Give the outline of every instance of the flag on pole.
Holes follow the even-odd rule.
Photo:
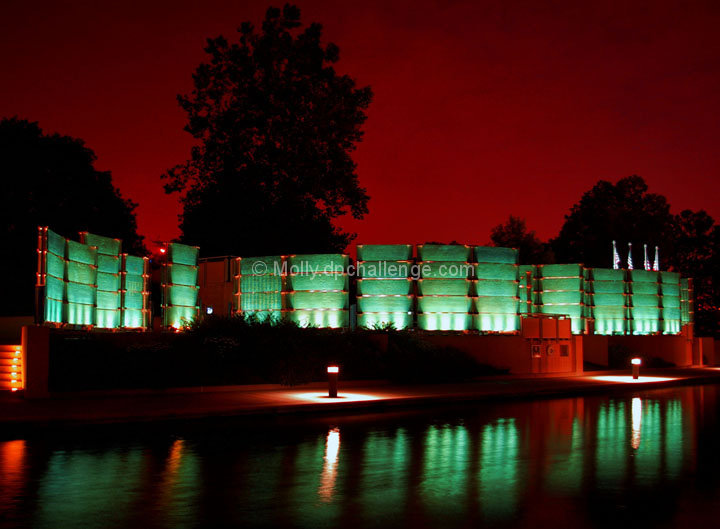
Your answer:
[[[659,249],[657,245],[655,248],[655,256],[654,260],[653,269],[654,271],[658,271],[660,270],[659,253]]]
[[[648,271],[651,270],[650,262],[649,262],[647,250],[647,244],[644,244],[644,269]]]
[[[628,270],[633,270],[632,251],[632,242],[628,243],[628,255],[627,262]]]
[[[613,269],[619,269],[621,261],[616,247],[616,241],[614,240],[612,241],[613,249]]]

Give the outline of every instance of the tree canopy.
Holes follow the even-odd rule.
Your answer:
[[[553,262],[553,256],[548,244],[541,241],[536,235],[535,231],[528,230],[524,219],[510,215],[507,221],[492,228],[490,237],[491,241],[494,246],[502,247],[517,248],[519,251],[520,264],[541,264]]]
[[[144,254],[143,238],[137,234],[134,203],[124,198],[112,183],[110,172],[99,171],[94,168],[95,154],[82,140],[57,134],[45,135],[37,123],[17,118],[0,119],[0,156],[6,169],[0,201],[0,232],[2,292],[0,298],[14,300],[13,304],[1,304],[4,314],[33,314],[33,292],[36,267],[37,227],[47,225],[64,236],[76,238],[79,230],[123,239],[123,250],[131,253]]]
[[[240,25],[238,42],[231,42],[223,36],[207,40],[207,60],[198,67],[193,76],[194,88],[190,94],[177,96],[188,119],[185,129],[197,140],[189,160],[171,169],[164,176],[166,193],[180,193],[183,209],[180,222],[183,242],[200,245],[205,255],[224,254],[257,255],[283,253],[342,251],[354,236],[336,229],[332,221],[345,213],[361,219],[367,211],[368,194],[359,184],[352,153],[363,134],[361,127],[373,95],[369,87],[358,88],[351,76],[338,74],[332,65],[339,60],[339,48],[331,43],[321,44],[322,26],[314,22],[302,30],[299,8],[287,4],[283,9],[270,7],[259,31],[249,21]]]

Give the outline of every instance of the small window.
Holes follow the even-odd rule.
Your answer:
[[[560,345],[560,356],[563,357],[568,357],[569,355],[569,346],[567,345]]]

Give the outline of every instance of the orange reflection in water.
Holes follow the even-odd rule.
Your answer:
[[[339,455],[340,439],[340,433],[339,428],[334,428],[328,431],[326,440],[324,461],[322,477],[318,493],[321,499],[325,502],[329,502],[332,498],[334,490],[337,472],[337,464]]]
[[[307,392],[302,393],[291,393],[289,395],[298,400],[321,403],[322,402],[327,403],[348,402],[365,401],[383,399],[396,398],[392,395],[372,394],[366,394],[342,392],[335,398],[330,398],[327,393]]]
[[[3,484],[0,487],[0,506],[9,506],[18,495],[24,484],[24,469],[26,449],[26,444],[25,440],[12,440],[14,441],[0,442],[0,482]]]
[[[640,445],[642,425],[642,400],[638,397],[634,397],[632,400],[631,417],[632,415],[632,424],[631,445],[633,449],[638,449]]]

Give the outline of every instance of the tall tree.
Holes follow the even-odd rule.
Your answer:
[[[321,45],[322,27],[314,22],[302,30],[299,8],[286,4],[283,9],[269,8],[259,31],[248,21],[239,26],[239,42],[231,43],[222,36],[209,40],[206,49],[208,60],[200,65],[193,76],[194,88],[190,94],[177,96],[189,119],[185,128],[197,141],[188,161],[171,169],[164,176],[166,193],[180,193],[183,206],[181,218],[182,241],[201,246],[202,254],[227,254],[256,255],[282,253],[342,251],[355,235],[339,231],[332,221],[347,212],[360,219],[367,211],[368,195],[359,184],[352,153],[363,134],[361,129],[372,95],[370,87],[358,88],[351,77],[337,74],[332,65],[339,60],[339,48],[333,44]]]
[[[492,228],[490,237],[491,241],[494,246],[502,247],[517,248],[519,251],[520,264],[542,264],[554,262],[554,258],[548,244],[541,241],[536,235],[535,231],[528,230],[524,219],[510,215],[507,221]]]
[[[557,238],[550,242],[558,262],[575,262],[582,263],[589,267],[612,267],[612,241],[616,240],[622,255],[626,258],[627,242],[636,243],[635,251],[641,250],[643,243],[647,243],[650,248],[658,244],[665,255],[671,253],[670,241],[667,235],[673,226],[674,219],[670,212],[670,207],[665,197],[657,194],[649,193],[647,185],[641,177],[634,175],[620,180],[615,184],[602,180],[585,193],[579,202],[572,207],[569,214],[565,216],[565,221]],[[642,257],[638,252],[633,261],[642,263]]]
[[[110,172],[96,170],[93,165],[96,157],[93,151],[85,146],[82,140],[57,134],[45,135],[37,123],[15,118],[0,119],[0,157],[3,161],[6,175],[0,195],[0,249],[0,275],[2,282],[0,310],[3,314],[28,315],[33,313],[33,292],[36,268],[37,226],[47,225],[62,235],[77,238],[78,231],[90,231],[97,234],[123,239],[124,251],[144,254],[143,238],[137,234],[134,203],[124,198],[113,185]]]

